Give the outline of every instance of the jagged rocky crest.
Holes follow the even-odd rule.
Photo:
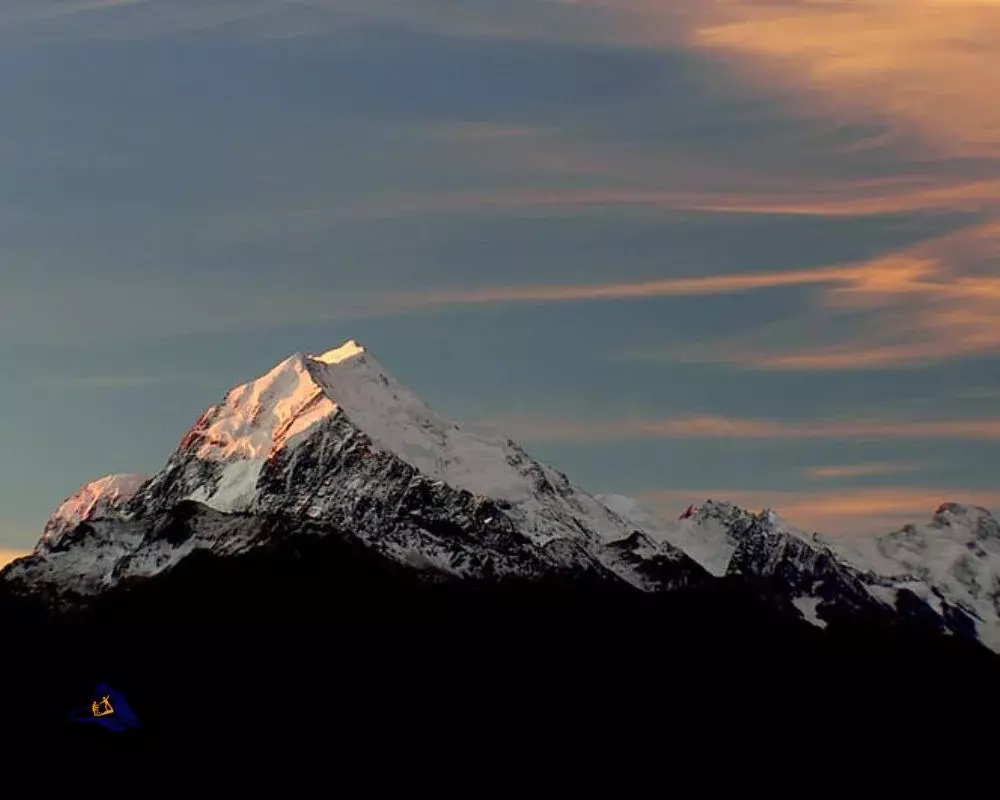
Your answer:
[[[988,511],[947,503],[926,526],[910,526],[863,544],[802,532],[769,510],[757,513],[711,500],[673,521],[658,519],[627,498],[591,496],[559,472],[536,461],[512,440],[477,436],[440,417],[398,383],[355,341],[316,357],[295,354],[258,379],[234,389],[201,416],[160,471],[152,476],[109,476],[84,487],[53,514],[34,553],[9,565],[0,576],[0,609],[52,614],[84,611],[146,586],[173,585],[171,577],[196,568],[209,571],[270,553],[325,552],[323,542],[336,545],[337,558],[364,558],[420,584],[480,587],[519,585],[600,587],[600,591],[641,595],[714,591],[714,587],[743,587],[788,621],[821,634],[863,627],[959,638],[1000,651],[1000,528]]]

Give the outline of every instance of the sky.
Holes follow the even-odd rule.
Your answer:
[[[0,12],[0,560],[33,547],[49,513],[84,482],[111,472],[158,470],[203,409],[293,352],[323,352],[352,337],[364,343],[393,374],[445,416],[506,432],[591,491],[629,494],[667,515],[710,497],[777,510],[805,528],[862,535],[925,520],[943,500],[1000,508],[1000,322],[1000,0],[44,0],[4,0]]]

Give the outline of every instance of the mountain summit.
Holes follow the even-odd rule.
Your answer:
[[[293,355],[256,380],[232,389],[219,405],[209,407],[182,440],[165,468],[144,486],[128,506],[131,516],[164,509],[181,500],[195,500],[221,512],[255,512],[289,508],[310,518],[322,518],[329,502],[327,491],[314,492],[309,499],[291,484],[276,485],[275,476],[281,470],[299,476],[306,462],[346,443],[357,439],[366,460],[393,459],[431,481],[511,506],[508,511],[521,517],[526,533],[540,545],[560,535],[580,536],[580,521],[592,534],[625,535],[629,532],[605,506],[571,486],[565,476],[532,460],[511,440],[478,436],[439,416],[398,382],[359,343],[351,340],[319,356]],[[332,485],[327,474],[314,468],[308,477],[335,493],[349,488],[342,479]],[[334,473],[347,466],[338,462]]]

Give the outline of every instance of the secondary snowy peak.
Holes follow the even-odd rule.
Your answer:
[[[619,495],[598,495],[598,499],[614,512],[648,535],[656,542],[669,544],[685,552],[711,574],[719,578],[726,574],[737,547],[752,531],[771,531],[805,541],[811,541],[811,537],[782,518],[771,509],[765,509],[758,514],[726,502],[707,500],[700,505],[692,505],[676,520],[663,519],[646,510],[634,499]]]
[[[36,551],[45,551],[54,546],[65,533],[83,522],[109,515],[134,496],[141,485],[147,480],[148,476],[140,474],[111,474],[85,484],[77,491],[64,500],[48,520],[41,538],[36,547]]]

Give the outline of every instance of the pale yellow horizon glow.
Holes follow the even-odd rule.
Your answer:
[[[29,555],[30,551],[26,550],[0,549],[0,570],[2,568],[12,561],[18,558]]]

